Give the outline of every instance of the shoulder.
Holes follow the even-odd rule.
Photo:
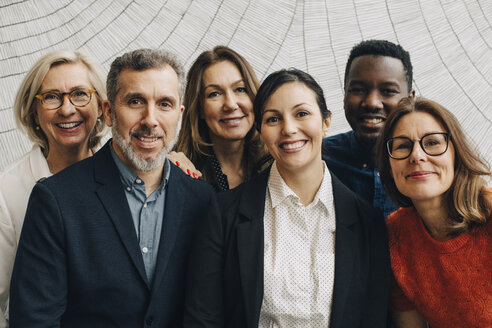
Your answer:
[[[43,177],[51,176],[46,160],[43,155],[39,146],[35,145],[30,151],[7,166],[0,174],[0,191],[6,192],[10,192],[13,190],[26,190],[30,192],[36,181]]]
[[[404,226],[404,235],[407,236],[411,235],[418,227],[417,223],[418,215],[414,207],[402,207],[387,216],[386,223],[390,245],[390,247],[396,244],[401,242],[402,230]]]
[[[346,132],[327,137],[323,139],[323,148],[326,149],[345,147],[346,147],[350,144],[353,137],[354,133],[353,131],[350,131]]]
[[[187,175],[180,169],[173,164],[170,164],[170,170],[171,170],[169,179],[170,183],[179,183],[183,187],[185,192],[193,194],[193,197],[198,197],[196,196],[207,194],[205,195],[210,195],[214,193],[214,191],[211,185],[199,179],[194,179]]]

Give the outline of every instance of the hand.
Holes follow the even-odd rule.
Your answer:
[[[202,177],[202,173],[198,170],[197,170],[192,162],[185,156],[183,152],[179,152],[171,151],[167,156],[170,161],[177,166],[185,173],[191,177],[197,179]]]

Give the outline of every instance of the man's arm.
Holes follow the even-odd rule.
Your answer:
[[[220,211],[215,197],[212,197],[211,205],[209,207],[207,217],[201,220],[199,228],[197,232],[191,254],[188,268],[185,305],[184,327],[188,328],[193,327],[223,327],[224,317],[223,290],[223,235]]]
[[[30,198],[15,260],[12,276],[10,294],[10,328],[20,327],[24,328],[35,327],[59,327],[61,317],[66,310],[67,287],[67,261],[64,248],[65,242],[65,233],[57,201],[51,192],[44,184],[38,183],[33,189]]]

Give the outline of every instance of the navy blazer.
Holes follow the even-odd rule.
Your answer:
[[[37,184],[32,191],[21,236],[12,276],[10,306],[10,327],[33,327],[182,327],[185,268],[192,238],[196,225],[214,192],[208,184],[190,178],[172,164],[167,188],[163,224],[153,284],[147,281],[144,265],[131,214],[119,173],[110,152],[110,141],[92,157],[82,161]]]
[[[202,221],[190,258],[185,306],[185,327],[208,327],[257,328],[263,297],[264,232],[263,221],[266,193],[269,169],[257,177],[233,190],[218,195],[212,199],[207,218]],[[357,196],[332,175],[333,190],[336,216],[335,251],[335,275],[330,328],[339,328],[386,327],[390,270],[390,262],[387,235],[384,219],[379,211]]]

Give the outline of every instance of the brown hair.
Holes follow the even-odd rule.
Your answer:
[[[199,170],[203,170],[207,157],[212,155],[212,146],[209,136],[209,129],[201,115],[203,108],[204,93],[203,86],[203,76],[206,69],[213,64],[223,61],[230,61],[238,68],[243,78],[247,91],[248,95],[253,103],[259,86],[259,82],[253,69],[244,57],[233,50],[225,46],[217,46],[211,50],[207,51],[201,53],[192,65],[187,76],[187,83],[183,102],[185,109],[183,113],[182,126],[175,149],[177,151],[183,152],[193,163]],[[253,126],[245,137],[245,181],[262,169],[266,160],[269,156],[266,148],[260,139],[260,135]],[[207,171],[203,171],[204,179],[209,182],[212,180]]]
[[[392,137],[394,129],[401,118],[408,114],[415,112],[423,112],[432,115],[445,129],[450,135],[450,140],[453,144],[455,151],[454,178],[451,186],[445,194],[444,199],[450,220],[449,225],[449,235],[456,235],[469,230],[476,225],[481,225],[487,222],[490,215],[489,204],[486,198],[490,197],[484,176],[490,177],[490,169],[488,165],[471,146],[458,121],[452,113],[436,102],[422,98],[413,99],[409,98],[404,98],[399,102],[396,110],[389,115],[376,144],[377,158],[381,181],[392,198],[397,205],[406,207],[413,206],[411,199],[400,193],[390,173],[391,169],[386,144],[387,140]]]
[[[102,102],[106,100],[106,90],[104,80],[101,74],[102,70],[94,59],[77,51],[69,50],[58,50],[49,53],[40,58],[29,71],[20,86],[15,99],[14,106],[14,114],[18,125],[20,129],[27,133],[30,140],[40,146],[45,156],[47,156],[49,151],[49,144],[46,136],[41,129],[36,129],[36,107],[35,96],[39,91],[44,80],[49,70],[54,66],[73,63],[82,63],[87,67],[89,80],[96,91],[96,95],[99,107],[102,107]],[[93,149],[99,145],[102,137],[107,132],[103,114],[98,119],[88,139],[88,148]]]

